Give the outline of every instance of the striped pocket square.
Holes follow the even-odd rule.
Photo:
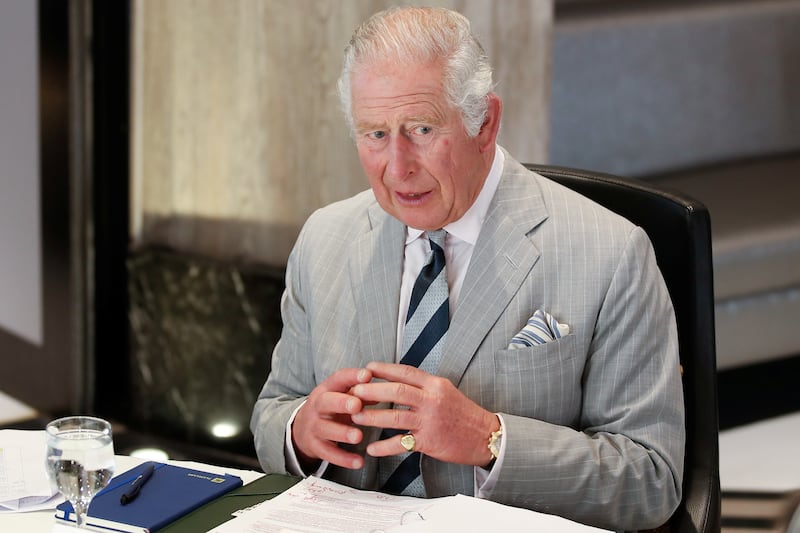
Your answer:
[[[518,349],[546,343],[560,338],[568,334],[570,329],[568,325],[559,323],[555,318],[548,313],[540,309],[535,312],[530,318],[524,328],[514,336],[507,349]]]

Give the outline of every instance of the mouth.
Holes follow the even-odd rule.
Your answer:
[[[412,205],[421,203],[431,192],[412,193],[396,192],[396,196],[401,203],[408,204]]]

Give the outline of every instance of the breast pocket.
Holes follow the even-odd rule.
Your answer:
[[[498,411],[534,418],[553,423],[571,425],[578,418],[582,393],[581,388],[581,378],[585,356],[578,352],[577,336],[568,335],[560,339],[543,344],[519,349],[505,349],[495,352],[495,392]]]

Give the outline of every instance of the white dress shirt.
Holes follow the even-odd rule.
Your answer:
[[[460,292],[473,251],[492,199],[496,191],[503,170],[504,154],[497,146],[491,169],[477,198],[465,214],[458,220],[445,226],[446,233],[445,246],[446,267],[449,292],[450,318],[454,316]],[[402,357],[401,349],[406,317],[413,286],[426,261],[430,248],[430,244],[423,230],[407,227],[403,271],[399,305],[396,359],[398,363]]]
[[[477,239],[501,177],[504,163],[504,155],[500,148],[496,147],[493,162],[480,193],[468,211],[458,220],[445,226],[446,233],[445,246],[446,267],[449,293],[450,318],[454,316],[457,308],[459,295]],[[414,284],[427,259],[430,248],[430,244],[423,230],[407,227],[399,306],[396,355],[395,359],[398,363],[403,356],[401,352],[405,321]],[[480,467],[475,467],[475,497],[486,497],[494,485],[505,450],[505,439],[503,439],[499,456],[492,469],[488,471]],[[305,477],[307,475],[300,467],[291,439],[291,425],[301,404],[288,420],[285,444],[287,468],[291,474]],[[321,478],[328,465],[328,462],[323,462],[313,475]],[[503,419],[498,414],[504,434],[505,430]]]

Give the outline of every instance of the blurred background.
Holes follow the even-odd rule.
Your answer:
[[[354,27],[372,13],[394,3],[387,0],[169,0],[5,0],[0,3],[0,395],[0,425],[35,428],[59,413],[91,412],[115,421],[119,454],[156,446],[174,456],[258,469],[248,425],[252,405],[268,373],[270,354],[280,333],[279,302],[286,258],[303,221],[314,209],[367,188],[334,93],[343,49]],[[726,433],[777,421],[776,434],[763,434],[762,443],[798,438],[800,403],[800,208],[800,2],[793,0],[497,0],[426,1],[467,14],[492,61],[504,111],[500,143],[520,161],[584,168],[652,181],[701,199],[711,211],[722,463],[760,462],[727,448]],[[761,523],[780,531],[777,517],[766,517]],[[797,503],[781,495],[786,510]]]

